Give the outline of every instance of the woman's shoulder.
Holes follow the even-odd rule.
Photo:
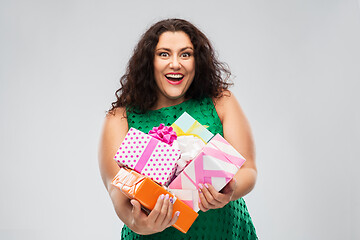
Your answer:
[[[127,120],[126,108],[124,107],[117,107],[107,112],[105,118],[104,127],[111,130],[112,131],[116,129],[127,130],[128,127]]]
[[[216,98],[212,98],[216,110],[221,121],[222,123],[226,113],[228,113],[232,109],[240,107],[239,106],[239,104],[236,98],[233,93],[229,90],[223,90],[220,95],[220,96]]]
[[[110,119],[108,120],[112,121],[116,119],[119,120],[122,120],[127,117],[126,108],[124,107],[116,107],[106,112],[106,119]]]

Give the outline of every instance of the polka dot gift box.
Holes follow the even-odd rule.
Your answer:
[[[163,185],[170,180],[176,169],[176,163],[180,155],[180,150],[177,148],[156,138],[146,134],[134,128],[130,128],[125,138],[117,152],[114,158],[118,163],[120,165],[125,165],[134,170],[142,174]]]

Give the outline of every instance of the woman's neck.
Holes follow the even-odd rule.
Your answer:
[[[157,102],[156,103],[152,108],[152,110],[157,110],[162,108],[174,106],[182,103],[187,100],[185,97],[178,98],[176,99],[172,99],[161,97],[159,97]]]

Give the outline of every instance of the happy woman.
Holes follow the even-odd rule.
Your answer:
[[[168,19],[156,23],[147,30],[141,38],[135,49],[133,54],[129,61],[126,73],[121,79],[121,87],[116,92],[117,99],[113,104],[106,117],[100,144],[99,157],[99,165],[103,181],[113,203],[117,215],[124,224],[121,235],[123,239],[257,239],[255,229],[243,198],[247,194],[253,189],[256,181],[257,173],[255,162],[254,146],[248,121],[233,93],[228,90],[229,85],[228,80],[230,73],[224,65],[216,59],[213,48],[205,35],[190,22],[180,19]],[[112,180],[119,170],[119,167],[113,158],[131,126],[145,133],[161,123],[169,126],[185,111],[197,120],[203,125],[209,126],[208,130],[214,134],[220,134],[238,151],[245,157],[246,161],[230,182],[218,193],[211,184],[199,185],[199,216],[185,235],[171,226],[177,221],[180,212],[173,213],[172,205],[168,195],[158,198],[155,208],[149,213],[145,213],[138,201],[129,199],[118,189],[111,185]]]

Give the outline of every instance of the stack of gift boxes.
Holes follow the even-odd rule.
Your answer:
[[[167,194],[174,199],[173,206],[173,213],[180,210],[180,217],[173,226],[185,234],[198,216],[198,192],[199,184],[209,183],[219,192],[231,179],[245,161],[244,157],[238,152],[219,134],[214,135],[188,114],[184,112],[170,127],[162,125],[156,127],[147,134],[133,128],[129,130],[114,158],[122,168],[115,177],[112,184],[117,187],[129,198],[138,200],[146,208],[152,211],[158,198],[162,194]]]

